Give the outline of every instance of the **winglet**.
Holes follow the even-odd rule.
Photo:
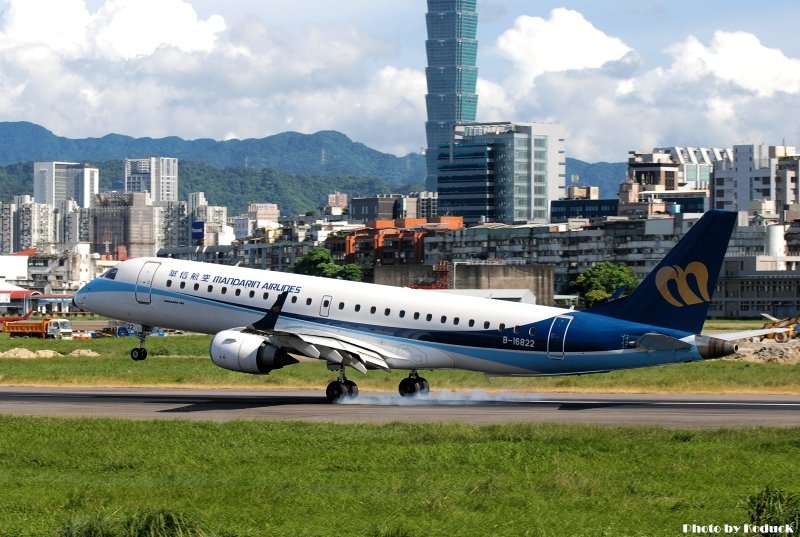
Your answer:
[[[252,329],[265,331],[274,329],[279,316],[282,310],[289,293],[288,291],[280,293],[274,304],[266,314],[265,316],[251,325]]]

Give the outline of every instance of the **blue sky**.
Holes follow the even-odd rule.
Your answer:
[[[372,147],[401,155],[424,147],[425,0],[85,0],[0,0],[0,121],[33,120],[60,135],[78,138],[100,136],[112,132],[136,136],[226,139],[260,137],[289,130],[309,133],[332,128]],[[479,119],[559,122],[567,128],[567,155],[589,161],[624,161],[629,150],[674,145],[726,147],[737,143],[800,144],[800,43],[794,29],[795,1],[584,0],[561,2],[545,0],[479,0]]]

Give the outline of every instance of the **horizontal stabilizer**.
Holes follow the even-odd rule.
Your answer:
[[[708,333],[715,338],[727,341],[734,341],[747,338],[755,337],[759,337],[764,335],[788,332],[789,328],[771,328],[767,329],[762,329],[745,331]]]
[[[662,334],[654,333],[647,333],[637,339],[635,343],[637,348],[646,349],[652,351],[666,351],[685,350],[689,349],[693,346],[686,342],[676,338]]]

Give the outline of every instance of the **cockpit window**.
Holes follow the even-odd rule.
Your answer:
[[[118,268],[114,267],[104,273],[101,277],[109,279],[114,280],[117,274],[118,270]]]

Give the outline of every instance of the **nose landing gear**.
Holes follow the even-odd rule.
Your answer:
[[[130,356],[134,361],[138,361],[145,360],[148,355],[147,351],[144,347],[146,339],[150,334],[152,330],[152,327],[143,325],[138,337],[139,341],[139,347],[135,348],[130,351]]]

